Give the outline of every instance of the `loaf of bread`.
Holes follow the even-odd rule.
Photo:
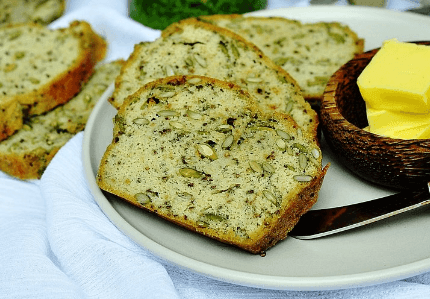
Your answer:
[[[321,101],[326,84],[331,76],[338,68],[358,54],[363,52],[364,40],[360,38],[348,26],[335,22],[302,23],[296,20],[292,20],[280,17],[247,17],[240,15],[213,15],[200,17],[200,19],[233,31],[247,39],[258,47],[278,65],[285,69],[297,82],[301,88],[306,99],[312,103],[317,103]]]
[[[0,170],[12,176],[22,179],[39,179],[54,156],[61,147],[78,132],[84,129],[87,120],[95,104],[109,84],[113,83],[115,78],[119,73],[123,60],[113,62],[97,66],[94,73],[90,79],[83,87],[80,93],[65,104],[61,105],[50,111],[42,115],[34,116],[25,121],[24,127],[11,136],[4,140],[0,141]]]
[[[38,23],[44,25],[46,25],[58,18],[64,13],[65,7],[65,0],[0,0],[0,26],[22,23]]]
[[[40,114],[50,110],[56,106],[65,103],[80,91],[82,83],[86,82],[93,72],[95,64],[105,56],[106,44],[104,40],[94,32],[89,24],[85,22],[75,21],[67,28],[52,30],[37,24],[29,24],[13,25],[0,28],[0,140],[4,139],[22,127],[24,119],[32,115]]]
[[[251,96],[236,84],[202,76],[173,76],[152,81],[127,98],[115,116],[113,139],[102,158],[97,176],[97,182],[101,189],[116,195],[137,206],[190,230],[220,241],[237,246],[250,252],[259,254],[286,237],[301,216],[316,202],[326,169],[322,169],[321,152],[314,137],[302,131],[289,115],[277,112],[265,113]]]
[[[189,74],[206,76],[236,83],[249,92],[261,105],[267,112],[280,111],[289,113],[304,131],[315,133],[318,125],[317,114],[304,99],[296,83],[285,70],[276,65],[255,46],[240,36],[228,30],[194,19],[188,19],[171,25],[162,32],[162,37],[151,43],[138,44],[124,66],[119,77],[117,78],[114,92],[110,101],[116,108],[120,107],[126,97],[132,94],[144,84],[157,79],[172,75],[185,75]]]

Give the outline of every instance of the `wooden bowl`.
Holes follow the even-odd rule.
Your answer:
[[[365,104],[355,81],[379,49],[375,49],[361,54],[341,67],[331,78],[326,87],[320,111],[320,118],[323,135],[329,146],[343,164],[354,173],[363,178],[377,184],[396,189],[411,189],[430,181],[430,139],[423,139],[403,140],[384,137],[362,130],[368,125]],[[419,44],[430,45],[430,42],[415,42]]]

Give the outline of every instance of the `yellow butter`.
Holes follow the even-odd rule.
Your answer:
[[[403,139],[426,139],[430,138],[430,113],[425,114],[409,113],[395,111],[374,109],[368,104],[366,104],[367,116],[369,125],[367,130],[372,133],[392,138]]]
[[[392,138],[401,139],[429,139],[430,137],[430,125],[426,125],[413,127],[407,129],[401,130],[396,130],[395,128],[389,129],[378,130],[378,129],[371,131],[372,133],[383,136]],[[370,127],[366,130],[370,131]]]
[[[385,42],[381,48],[362,72],[356,81],[363,99],[375,109],[392,110],[397,111],[419,113],[430,113],[430,47],[428,46],[400,42],[394,39]]]
[[[396,138],[405,139],[429,139],[430,137],[430,125],[422,125],[424,126],[419,126],[404,130],[398,131],[395,134]]]
[[[394,130],[399,131],[409,129],[415,127],[430,125],[430,113],[422,114],[412,113],[408,113],[396,111],[385,110],[375,109],[367,104],[366,107],[367,117],[370,129],[372,131],[379,130],[377,131],[386,130]]]

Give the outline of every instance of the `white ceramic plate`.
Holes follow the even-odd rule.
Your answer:
[[[95,177],[101,157],[112,138],[112,119],[116,112],[106,100],[113,89],[112,85],[94,109],[85,131],[83,150],[83,157],[87,179],[95,199],[103,211],[117,227],[139,244],[165,260],[198,273],[220,280],[242,285],[274,289],[299,290],[320,290],[346,288],[376,284],[396,280],[430,271],[430,235],[427,230],[430,225],[430,210],[426,208],[344,233],[314,240],[299,240],[292,238],[287,238],[268,251],[265,257],[250,254],[190,232],[171,224],[115,198],[104,195],[96,185]],[[282,16],[307,22],[326,21],[339,21],[348,25],[362,37],[366,39],[366,50],[380,46],[383,40],[395,37],[403,41],[430,40],[430,17],[373,8],[337,6],[315,6],[317,7],[291,8],[257,12],[253,15],[266,16]],[[313,208],[321,208],[348,204],[387,195],[394,192],[370,184],[355,177],[337,163],[327,146],[323,143],[324,162],[333,162],[321,190],[318,203]]]

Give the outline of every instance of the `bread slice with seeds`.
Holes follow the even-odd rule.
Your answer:
[[[126,97],[136,91],[144,84],[159,78],[172,75],[185,75],[190,74],[207,76],[236,83],[249,92],[262,106],[267,111],[281,111],[289,113],[304,130],[315,134],[318,123],[317,114],[304,99],[296,83],[285,70],[276,65],[255,46],[240,36],[228,30],[194,19],[188,19],[171,25],[162,32],[162,37],[151,43],[138,44],[121,71],[121,75],[117,78],[114,92],[110,101],[116,108],[120,107]]]
[[[237,246],[252,253],[261,253],[286,237],[301,216],[316,202],[321,184],[327,168],[322,169],[321,152],[314,137],[302,132],[295,122],[288,115],[280,113],[264,113],[248,93],[233,83],[200,76],[173,76],[150,82],[125,100],[114,120],[113,140],[102,158],[97,176],[97,182],[100,188],[120,197],[137,206],[190,230],[220,241]]]
[[[83,87],[80,93],[65,104],[57,107],[45,114],[32,117],[26,121],[23,128],[16,132],[15,134],[0,142],[0,170],[12,176],[22,179],[39,179],[54,156],[61,147],[77,133],[84,129],[88,118],[94,106],[102,94],[119,73],[123,60],[117,61],[97,66],[94,73],[90,79]]]
[[[321,102],[326,83],[331,76],[338,68],[358,54],[363,52],[364,40],[360,38],[347,26],[337,22],[327,22],[305,23],[280,17],[257,17],[245,16],[237,15],[218,15],[204,16],[200,19],[230,30],[246,38],[257,46],[278,65],[285,69],[297,82],[301,88],[305,99],[313,103]]]
[[[65,103],[80,91],[82,83],[86,82],[93,72],[95,64],[105,57],[106,45],[104,40],[94,32],[88,23],[74,20],[69,27],[53,30],[37,24],[25,24],[0,27],[0,141],[22,127],[24,119],[29,116],[43,113],[50,110],[56,106]]]
[[[38,23],[44,25],[46,25],[58,18],[64,13],[65,7],[65,0],[0,0],[0,26],[22,23]]]

